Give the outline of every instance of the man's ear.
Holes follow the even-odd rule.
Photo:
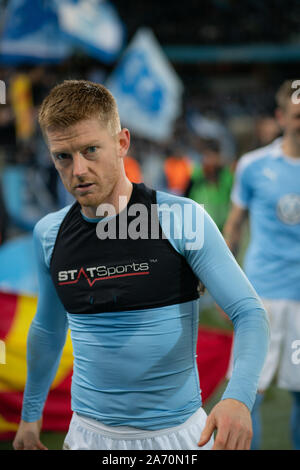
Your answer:
[[[120,132],[118,136],[118,144],[119,154],[121,157],[125,157],[129,149],[130,145],[130,133],[128,129],[127,128],[123,128]]]

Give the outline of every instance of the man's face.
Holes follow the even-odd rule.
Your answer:
[[[292,139],[294,143],[300,146],[300,104],[296,104],[289,100],[284,110],[278,110],[277,117],[280,125],[283,129],[285,135]]]
[[[47,130],[46,134],[49,148],[56,168],[66,189],[75,197],[82,207],[97,207],[104,202],[109,202],[112,194],[119,180],[122,176],[122,158],[126,155],[129,145],[130,137],[127,129],[122,129],[117,136],[113,137],[97,118],[91,118],[80,122],[65,129],[59,129]]]

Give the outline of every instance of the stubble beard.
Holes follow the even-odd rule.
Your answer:
[[[75,197],[82,208],[86,208],[93,209],[95,212],[99,206],[104,203],[112,203],[112,196],[118,181],[118,177],[116,172],[110,179],[109,184],[103,185],[99,184],[95,184],[95,187],[93,188],[93,192],[94,193]]]

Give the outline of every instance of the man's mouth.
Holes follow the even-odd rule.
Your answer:
[[[75,189],[81,191],[79,192],[83,192],[89,189],[93,186],[93,183],[80,183],[82,184],[78,184],[75,188]]]

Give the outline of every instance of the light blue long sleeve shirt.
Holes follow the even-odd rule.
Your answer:
[[[70,328],[74,355],[74,363],[72,383],[72,410],[98,420],[107,425],[118,426],[123,425],[152,430],[179,425],[191,416],[201,405],[201,376],[199,381],[196,357],[199,300],[149,309],[76,315],[66,312],[54,288],[49,268],[53,249],[59,228],[70,207],[66,207],[58,212],[47,215],[35,226],[34,239],[38,265],[39,295],[37,311],[29,331],[27,356],[28,373],[23,402],[22,419],[31,422],[40,418],[49,389],[55,376],[65,341],[68,328]],[[188,199],[157,191],[157,208],[161,225],[174,249],[185,258],[195,274],[205,285],[219,306],[228,314],[234,325],[234,356],[233,373],[222,398],[232,398],[241,401],[251,410],[255,399],[258,381],[268,348],[269,327],[265,311],[256,293],[232,255],[215,224],[201,206]],[[180,208],[188,210],[183,218],[179,216]],[[166,225],[171,220],[171,230]]]

